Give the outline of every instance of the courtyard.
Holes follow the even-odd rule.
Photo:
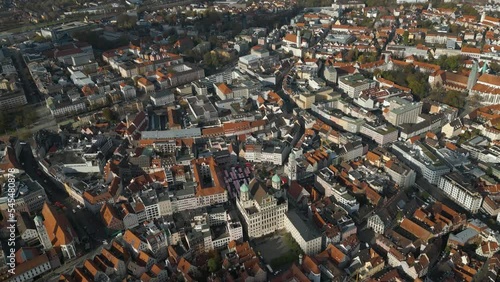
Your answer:
[[[262,256],[266,264],[270,264],[273,269],[279,268],[289,264],[295,261],[298,261],[298,257],[302,252],[299,246],[292,237],[289,233],[282,231],[278,231],[278,232],[253,240],[254,245],[255,245],[254,249]]]

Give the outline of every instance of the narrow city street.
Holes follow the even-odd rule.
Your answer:
[[[5,55],[11,56],[14,64],[20,76],[21,83],[27,99],[28,104],[35,104],[40,102],[43,100],[41,96],[38,92],[27,67],[23,59],[21,54],[18,50],[12,49],[6,49],[10,53]]]
[[[75,267],[81,266],[86,259],[91,259],[96,255],[100,253],[102,249],[102,245],[101,247],[97,247],[81,256],[69,261],[64,263],[62,266],[47,273],[35,281],[40,282],[54,282],[59,280],[59,276],[64,273],[69,273]]]
[[[107,239],[107,236],[104,227],[98,217],[85,208],[79,203],[69,197],[66,191],[50,177],[46,175],[40,170],[37,162],[33,155],[31,147],[29,144],[25,144],[21,153],[20,159],[26,173],[33,179],[39,182],[45,190],[48,197],[51,203],[60,202],[66,207],[65,214],[73,224],[79,226],[75,229],[80,237],[90,237],[92,245],[101,245],[102,241]]]
[[[77,248],[77,256],[80,256],[63,265],[63,267],[59,268],[43,277],[40,281],[51,281],[54,275],[58,276],[59,274],[70,270],[75,266],[81,263],[88,258],[92,258],[95,254],[99,253],[103,241],[109,239],[99,218],[95,215],[70,198],[66,192],[59,185],[55,183],[53,179],[41,171],[37,162],[33,155],[31,146],[28,144],[24,144],[20,156],[20,161],[25,171],[31,178],[39,183],[45,190],[51,204],[59,202],[66,207],[63,211],[65,215],[73,226],[79,238],[82,242]],[[85,246],[86,241],[91,245]]]

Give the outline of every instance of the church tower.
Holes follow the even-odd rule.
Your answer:
[[[240,201],[245,202],[249,200],[249,188],[247,184],[245,182],[240,188]]]
[[[272,178],[272,185],[273,189],[279,190],[281,187],[281,179],[278,175],[277,172]]]
[[[479,68],[477,60],[475,60],[474,59],[472,68],[468,78],[467,87],[468,90],[470,90],[473,88],[477,81],[478,77]]]

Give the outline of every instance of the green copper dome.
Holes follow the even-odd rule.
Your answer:
[[[281,179],[276,173],[272,178],[272,182],[277,183],[281,183]]]
[[[244,184],[240,187],[240,191],[243,192],[248,192],[249,190],[248,186],[246,185],[248,184]]]

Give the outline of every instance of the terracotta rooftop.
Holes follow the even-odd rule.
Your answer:
[[[70,244],[74,242],[74,238],[76,234],[67,219],[63,214],[57,212],[54,207],[45,202],[42,211],[42,215],[44,219],[44,224],[51,242],[54,247],[59,247]]]
[[[287,281],[302,282],[310,282],[310,281],[307,277],[295,263],[288,270],[284,272],[280,275],[271,280],[273,282],[283,282]]]
[[[297,35],[295,34],[287,34],[284,38],[285,41],[296,43],[297,41]]]
[[[141,246],[142,241],[136,234],[131,231],[127,229],[123,235],[123,240],[134,248],[134,249],[139,250],[140,244]]]
[[[478,80],[478,83],[494,85],[492,86],[496,87],[500,87],[500,76],[499,76],[485,73],[481,75]]]
[[[318,261],[322,261],[325,259],[331,259],[333,263],[334,261],[337,265],[345,261],[346,257],[347,256],[336,247],[332,244],[329,244],[325,250],[317,255],[316,257]]]
[[[481,53],[481,49],[473,47],[471,47],[463,46],[461,50],[462,53],[472,53],[479,54]]]
[[[415,237],[423,240],[426,241],[432,237],[432,234],[428,231],[420,226],[409,219],[408,218],[404,218],[399,226],[403,229],[415,236]]]
[[[217,172],[216,167],[217,166],[213,157],[208,157],[210,158],[196,159],[192,160],[191,163],[193,167],[193,175],[196,180],[197,184],[196,192],[196,196],[208,196],[216,194],[220,194],[225,192],[225,190],[222,186]],[[212,180],[212,185],[209,187],[203,187],[202,181],[202,177],[201,172],[199,166],[201,165],[205,165],[209,166],[210,173]]]
[[[223,127],[208,127],[210,128],[206,128],[202,129],[202,135],[207,136],[215,136],[224,135],[224,131]]]
[[[143,77],[139,79],[138,79],[137,83],[142,85],[145,86],[149,86],[154,84],[147,79]]]
[[[316,275],[320,275],[320,273],[321,273],[317,263],[310,257],[306,255],[304,255],[303,259],[302,266],[306,272],[307,273],[312,273]]]
[[[113,221],[121,221],[121,218],[117,211],[111,204],[107,203],[106,203],[101,207],[100,212],[102,220],[103,218],[104,223],[108,228],[112,225]]]
[[[217,85],[217,88],[225,95],[231,94],[233,91],[226,85],[228,84],[222,83],[221,83]]]

